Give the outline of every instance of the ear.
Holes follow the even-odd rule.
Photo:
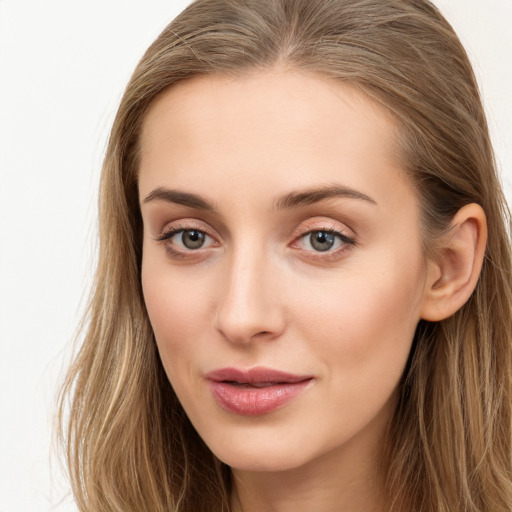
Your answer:
[[[471,295],[477,283],[483,262],[487,239],[487,225],[485,213],[479,205],[472,203],[461,208],[453,218],[450,230],[443,236],[435,261],[430,262],[421,314],[421,318],[428,321],[439,321],[449,317],[464,305]]]

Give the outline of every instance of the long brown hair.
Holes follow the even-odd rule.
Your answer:
[[[468,302],[454,316],[437,323],[419,322],[410,360],[400,385],[395,415],[390,426],[383,467],[386,475],[389,510],[432,512],[503,512],[512,510],[512,476],[511,353],[512,331],[511,254],[508,233],[508,212],[498,180],[487,126],[476,81],[466,54],[452,28],[428,0],[197,0],[168,26],[146,52],[130,80],[117,113],[104,161],[100,197],[100,255],[90,303],[84,322],[83,340],[61,393],[61,430],[65,443],[74,493],[81,512],[171,511],[180,512],[229,512],[230,474],[204,444],[190,424],[162,369],[142,296],[140,279],[142,227],[137,189],[139,131],[148,106],[161,91],[180,80],[203,74],[239,76],[247,72],[279,65],[312,72],[351,84],[391,112],[400,125],[402,157],[421,202],[423,238],[427,257],[433,257],[434,241],[461,207],[472,202],[481,205],[486,213],[489,233],[484,265],[476,289]]]

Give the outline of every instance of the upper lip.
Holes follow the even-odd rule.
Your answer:
[[[227,368],[222,368],[211,371],[206,374],[206,378],[212,381],[219,382],[233,382],[243,384],[281,383],[296,383],[312,379],[312,375],[298,375],[274,369],[262,367],[255,367],[249,369]]]

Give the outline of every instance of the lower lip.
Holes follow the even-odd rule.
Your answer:
[[[210,386],[214,397],[218,403],[223,409],[236,414],[248,416],[255,416],[269,413],[283,406],[291,401],[311,384],[312,379],[308,379],[303,381],[291,383],[280,383],[261,388],[249,386],[236,385],[224,382],[214,381],[210,381]]]

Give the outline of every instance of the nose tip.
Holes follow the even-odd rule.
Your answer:
[[[264,338],[268,340],[273,339],[276,335],[276,331],[263,328],[256,322],[252,321],[246,317],[243,318],[239,317],[231,316],[227,319],[226,315],[222,315],[222,319],[217,321],[217,329],[222,335],[226,339],[235,344],[245,344],[255,340]]]
[[[272,340],[280,336],[284,329],[285,323],[283,307],[279,299],[279,294],[270,268],[261,265],[251,265],[245,264],[231,270],[222,288],[214,322],[216,328],[222,335],[226,339],[233,343],[245,344],[258,339]]]

